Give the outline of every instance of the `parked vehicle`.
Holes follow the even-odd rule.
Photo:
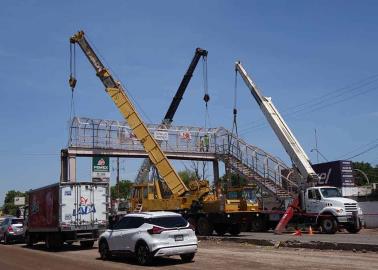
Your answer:
[[[99,252],[102,259],[108,259],[113,255],[125,254],[130,253],[135,255],[140,265],[146,265],[150,263],[154,257],[169,256],[179,255],[184,262],[188,262],[192,261],[197,251],[197,238],[193,229],[189,223],[179,214],[172,212],[164,212],[151,212],[133,213],[125,216],[111,229],[105,231],[99,238]]]
[[[20,242],[24,241],[24,232],[23,219],[14,217],[6,217],[0,225],[0,240],[4,241],[4,244],[9,244],[13,242],[20,241]]]
[[[85,248],[91,248],[98,237],[106,228],[107,224],[108,192],[108,183],[76,182],[62,182],[56,184],[29,191],[29,206],[25,220],[26,227],[25,232],[25,237],[27,245],[32,245],[37,242],[42,241],[46,243],[47,248],[55,249],[59,249],[64,242],[69,243],[80,241],[80,245]]]

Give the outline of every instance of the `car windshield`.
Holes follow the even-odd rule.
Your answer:
[[[320,189],[323,196],[323,197],[327,198],[332,197],[342,197],[341,193],[340,192],[337,188],[322,188]]]
[[[150,218],[146,220],[148,222],[147,223],[161,227],[167,228],[186,227],[188,223],[183,217],[179,216],[163,216],[165,217],[160,217]]]

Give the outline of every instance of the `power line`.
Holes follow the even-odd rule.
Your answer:
[[[378,148],[378,144],[375,145],[355,155],[348,158],[346,159],[349,160],[350,160],[354,158],[362,155],[366,153],[371,151],[372,150],[376,148]]]
[[[363,148],[370,146],[370,145],[375,143],[378,142],[378,139],[376,139],[372,141],[363,145],[353,149],[354,150],[349,151],[346,153],[342,155],[335,159],[341,159],[357,151],[359,151]]]
[[[349,100],[355,97],[366,93],[374,90],[378,89],[378,85],[376,87],[365,89],[361,92],[356,93],[343,99],[337,100],[333,102],[328,103],[321,106],[311,106],[294,111],[284,114],[283,115],[290,118],[291,117],[300,114],[297,113],[302,112],[300,115],[307,114],[305,113],[310,113],[324,108],[333,105]],[[246,134],[248,130],[254,129],[254,130],[263,128],[269,125],[265,124],[267,123],[262,123],[262,124],[249,127],[242,129],[242,134]]]
[[[369,85],[373,83],[378,81],[378,74],[367,77],[364,79],[350,85],[331,92],[298,105],[293,106],[283,110],[283,112],[288,112],[282,115],[288,116],[297,114],[300,112],[304,113],[308,113],[342,102],[348,100],[357,96],[377,89],[376,86],[371,88],[365,89],[364,88]],[[241,130],[245,134],[247,130],[259,128],[267,126],[263,120],[257,120],[252,122]],[[335,98],[341,97],[346,95],[346,97],[335,101],[334,102]],[[356,92],[353,94],[351,93]]]

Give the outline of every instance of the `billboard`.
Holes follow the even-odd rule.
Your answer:
[[[14,197],[14,205],[17,206],[24,206],[25,204],[25,197]]]
[[[109,181],[110,179],[110,168],[109,157],[103,156],[94,156],[92,159],[92,181],[96,182],[101,181]]]
[[[318,185],[328,185],[338,187],[354,187],[355,185],[353,171],[352,161],[344,160],[337,161],[328,162],[324,163],[314,164],[312,166],[315,171],[319,176],[319,180]]]

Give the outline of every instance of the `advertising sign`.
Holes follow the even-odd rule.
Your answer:
[[[319,179],[318,186],[324,185],[328,185],[338,187],[354,187],[354,178],[352,165],[352,161],[346,161],[340,160],[342,161],[337,161],[315,164],[311,165],[315,171],[319,175]]]
[[[14,197],[14,205],[17,206],[24,206],[25,204],[25,197]]]
[[[109,181],[110,177],[110,172],[109,157],[101,156],[94,156],[92,160],[92,179],[94,182],[97,181]]]
[[[154,131],[154,138],[159,141],[168,141],[168,132],[166,131]]]

